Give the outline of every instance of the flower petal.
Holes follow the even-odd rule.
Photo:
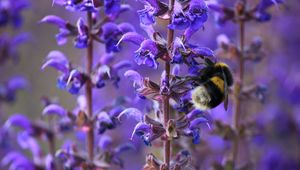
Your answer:
[[[43,109],[43,110],[42,114],[45,115],[56,115],[62,117],[62,116],[66,116],[67,112],[64,108],[59,105],[55,104],[51,104],[47,106]]]
[[[143,117],[143,113],[138,109],[134,108],[128,108],[124,110],[119,114],[118,119],[121,120],[122,116],[124,116],[125,114],[126,118],[134,118],[135,120],[139,122],[142,121]]]
[[[49,15],[45,17],[39,22],[43,23],[47,23],[51,24],[56,25],[61,28],[65,28],[66,26],[66,24],[67,22],[61,18],[57,16],[53,15]]]
[[[13,114],[13,115],[9,117],[6,121],[4,125],[4,129],[9,129],[13,126],[21,128],[25,130],[30,130],[32,128],[32,124],[30,120],[24,115],[20,114]]]
[[[203,117],[198,117],[200,118],[197,118],[191,121],[190,124],[189,128],[192,130],[197,129],[199,129],[202,124],[210,122],[205,118]]]
[[[143,36],[135,32],[128,32],[124,34],[119,41],[116,46],[120,46],[118,45],[124,41],[127,42],[130,42],[136,45],[140,45],[145,39]]]

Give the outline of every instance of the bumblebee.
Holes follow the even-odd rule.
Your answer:
[[[198,109],[203,110],[211,109],[217,106],[224,101],[225,110],[227,110],[228,104],[228,91],[229,87],[233,85],[233,78],[230,70],[228,65],[222,62],[214,62],[206,58],[205,63],[205,67],[199,71],[199,77],[192,78],[192,82],[194,89],[192,89],[191,94],[192,101],[191,102],[194,106],[194,107]]]

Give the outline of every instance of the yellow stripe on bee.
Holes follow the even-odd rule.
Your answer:
[[[219,77],[215,76],[211,78],[210,77],[210,81],[211,81],[219,88],[222,93],[224,93],[224,81]]]
[[[226,67],[230,67],[228,65],[222,62],[218,62],[214,64],[216,65],[214,66]]]

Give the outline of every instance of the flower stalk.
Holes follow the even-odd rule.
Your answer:
[[[88,155],[89,161],[93,162],[94,152],[94,139],[93,122],[92,118],[93,116],[93,112],[92,108],[93,104],[92,95],[93,95],[92,90],[92,83],[90,78],[89,78],[86,83],[85,91],[87,107],[87,113],[89,124],[89,128],[87,136],[87,145]],[[92,27],[93,25],[92,14],[89,10],[87,13],[88,26],[89,34],[89,40],[87,50],[86,67],[86,71],[88,75],[91,75],[92,71],[93,63],[93,44]]]
[[[233,149],[233,161],[234,165],[236,165],[238,154],[240,135],[239,134],[239,124],[241,115],[242,105],[240,98],[241,92],[243,87],[244,71],[244,64],[245,66],[244,59],[244,51],[245,31],[245,22],[242,18],[245,6],[245,1],[239,1],[237,7],[236,7],[239,14],[238,13],[239,19],[238,18],[239,42],[239,49],[240,53],[237,59],[238,67],[237,76],[237,80],[235,81],[234,90],[234,99],[235,103],[233,111],[233,127],[236,133],[236,136],[234,140]]]
[[[165,128],[167,128],[170,117],[170,106],[169,99],[170,99],[169,95],[165,95],[167,96],[164,96],[163,107],[164,120],[164,124]],[[171,141],[168,139],[167,138],[164,144],[164,162],[167,167],[168,170],[170,166],[171,150]],[[170,75],[170,58],[169,52],[165,63],[165,68],[167,84],[167,88],[169,89],[170,83],[169,85]],[[169,28],[167,32],[167,45],[168,49],[171,49],[174,37],[174,30],[173,30]],[[170,11],[169,15],[172,16],[175,0],[169,0],[169,11]],[[172,22],[172,17],[170,17],[169,22],[170,25]]]

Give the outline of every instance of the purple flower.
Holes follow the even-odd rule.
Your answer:
[[[135,52],[135,62],[139,65],[146,65],[149,67],[156,69],[158,68],[159,63],[157,62],[159,51],[155,42],[149,39],[142,41],[140,48],[136,51]]]
[[[145,99],[146,98],[152,99],[157,101],[161,101],[162,99],[160,92],[160,86],[155,83],[149,80],[149,78],[144,78],[137,72],[133,70],[129,70],[124,73],[125,77],[127,77],[133,81],[133,85],[137,93],[139,98]]]
[[[203,0],[191,0],[189,9],[187,13],[187,15],[189,18],[191,22],[191,24],[190,26],[185,32],[186,39],[189,39],[191,36],[193,34],[201,28],[202,28],[205,22],[207,21],[208,17],[208,8],[205,1]]]
[[[9,118],[7,120],[4,125],[4,129],[7,130],[8,130],[12,127],[18,127],[28,132],[31,132],[33,127],[32,126],[32,122],[25,116],[21,114],[15,114],[13,115]]]
[[[110,130],[116,128],[119,123],[118,118],[117,118],[119,114],[123,111],[123,108],[120,106],[118,106],[108,111],[101,111],[98,113],[97,114],[96,122],[97,128],[99,134],[103,134],[106,130]]]
[[[122,169],[124,166],[124,162],[120,157],[122,153],[127,151],[134,150],[135,150],[135,148],[132,144],[126,143],[119,145],[118,146],[114,148],[112,147],[113,143],[114,143],[112,138],[110,136],[106,135],[101,135],[101,137],[98,144],[99,149],[103,152],[101,155],[102,158],[105,163],[110,164],[114,164],[121,167]]]
[[[108,15],[116,15],[121,9],[121,0],[104,0],[105,14]]]
[[[157,33],[155,34],[151,26],[146,26],[144,28],[150,38],[151,39],[146,39],[142,36],[138,34],[133,32],[129,32],[123,35],[119,42],[117,44],[118,46],[124,41],[132,42],[133,43],[140,46],[138,50],[135,51],[135,59],[134,57],[135,62],[139,65],[147,65],[147,66],[152,68],[157,69],[159,64],[157,60],[159,58],[163,57],[166,51],[165,46],[165,42],[163,38]]]
[[[174,12],[172,16],[172,23],[168,25],[168,28],[173,29],[183,30],[189,27],[190,25],[190,21],[187,15],[186,16],[182,9],[182,7],[176,0],[174,8]]]
[[[153,119],[145,115],[144,117],[143,114],[140,110],[139,110],[135,108],[128,108],[119,114],[118,119],[120,119],[125,115],[129,118],[131,118],[137,121],[138,122],[135,127],[133,131],[131,136],[131,140],[133,140],[134,136],[137,136],[141,138],[147,146],[151,146],[151,142],[160,137],[165,133],[165,130],[163,126],[160,122]]]
[[[116,23],[108,22],[102,26],[102,33],[101,38],[105,43],[106,47],[106,51],[107,53],[114,52],[119,52],[120,50],[120,46],[117,45],[123,34],[134,31],[134,29],[131,24],[127,23],[122,23],[118,25],[114,24]]]
[[[178,119],[176,123],[176,128],[177,128],[179,132],[178,133],[184,136],[191,137],[194,144],[199,144],[200,140],[200,129],[204,126],[202,125],[207,125],[210,129],[209,121],[207,117],[203,114],[203,112],[197,110],[193,110],[186,115]]]
[[[124,162],[120,157],[122,153],[127,151],[134,150],[135,150],[135,148],[132,144],[126,143],[119,145],[118,146],[114,148],[113,147],[112,148],[113,140],[110,136],[104,135],[102,135],[99,141],[98,145],[99,149],[105,153],[102,153],[104,161],[108,163],[109,164],[114,164],[121,167],[122,169],[124,166]]]
[[[0,65],[5,63],[6,61],[11,60],[15,62],[15,63],[18,62],[19,56],[18,49],[19,45],[20,45],[25,42],[28,41],[29,37],[28,34],[24,33],[13,36],[15,37],[11,37],[7,34],[5,33],[0,36]]]
[[[23,133],[18,133],[17,139],[18,143],[22,149],[28,149],[32,154],[34,160],[39,161],[42,156],[42,151],[37,140],[31,136],[27,133],[25,132],[21,132]]]
[[[18,152],[10,152],[4,156],[1,162],[2,167],[5,166],[9,166],[9,169],[35,169],[34,163],[29,160],[22,154]]]
[[[43,23],[47,23],[52,24],[58,27],[59,29],[59,33],[57,34],[56,35],[57,44],[59,45],[63,45],[67,43],[67,39],[69,36],[73,36],[77,35],[78,30],[77,28],[66,21],[59,17],[54,15],[49,15],[45,17],[39,22]]]
[[[103,88],[108,82],[112,82],[114,86],[118,88],[119,86],[118,84],[121,78],[119,74],[120,70],[131,66],[131,62],[127,61],[128,60],[123,60],[119,62],[115,63],[113,63],[115,57],[112,52],[111,54],[106,54],[101,57],[101,61],[99,62],[99,66],[94,70],[96,70],[92,76],[92,81],[94,85],[98,88]]]
[[[148,5],[145,5],[144,9],[140,10],[137,11],[139,15],[140,21],[142,24],[146,25],[150,25],[154,23],[155,23],[155,18],[154,16],[155,10],[152,6]]]
[[[234,19],[235,15],[235,14],[234,10],[230,8],[216,2],[212,2],[208,3],[208,5],[209,9],[213,10],[215,13],[214,12],[215,19],[218,25],[224,25],[227,21],[232,20]]]
[[[153,133],[151,129],[151,126],[143,122],[139,122],[135,127],[131,137],[132,140],[134,135],[135,135],[141,138],[147,146],[151,146],[151,142],[154,140],[151,138]]]
[[[74,43],[75,47],[80,48],[86,48],[88,44],[88,39],[89,37],[88,32],[88,28],[85,24],[82,18],[80,18],[77,22],[78,35],[77,36],[75,39]]]
[[[113,142],[111,137],[107,135],[102,135],[100,138],[100,139],[98,143],[98,147],[102,150],[100,151],[108,152],[106,151],[111,151],[112,147],[112,144]]]
[[[274,5],[276,5],[284,2],[282,1],[284,0],[261,0],[257,6],[256,6],[254,14],[254,18],[259,22],[265,22],[270,20],[271,18],[271,14],[266,11],[269,8]]]
[[[140,21],[141,24],[146,25],[150,25],[155,23],[155,17],[158,16],[165,14],[168,10],[168,6],[162,2],[161,1],[153,0],[138,0],[144,4],[144,9],[137,11],[139,15]]]
[[[65,109],[61,106],[57,104],[51,104],[47,106],[43,109],[42,114],[45,115],[56,115],[62,117],[67,115],[67,110]]]
[[[86,79],[87,79],[85,75],[79,71],[75,69],[72,69],[68,60],[65,56],[64,54],[59,51],[51,51],[46,58],[46,62],[43,64],[42,69],[43,70],[47,67],[52,67],[62,73],[58,78],[57,83],[57,87],[61,89],[68,89],[68,91],[72,94],[77,94],[80,92],[79,91],[86,81]]]
[[[96,12],[97,10],[93,0],[53,0],[53,3],[62,6],[64,6],[67,10],[72,11],[85,11]]]
[[[176,37],[174,43],[173,56],[171,62],[171,63],[182,64],[187,64],[190,68],[199,65],[199,62],[195,59],[200,58],[212,58],[214,61],[214,55],[212,50],[206,47],[200,47],[195,45],[189,44],[184,44],[180,38]]]
[[[0,3],[0,27],[8,25],[11,22],[14,27],[18,28],[23,24],[22,19],[21,12],[29,6],[29,4],[27,0],[2,0]]]
[[[22,90],[28,88],[28,82],[24,77],[20,76],[13,76],[8,81],[4,83],[0,83],[0,101],[11,102],[15,101],[16,95],[16,93],[20,90]]]

